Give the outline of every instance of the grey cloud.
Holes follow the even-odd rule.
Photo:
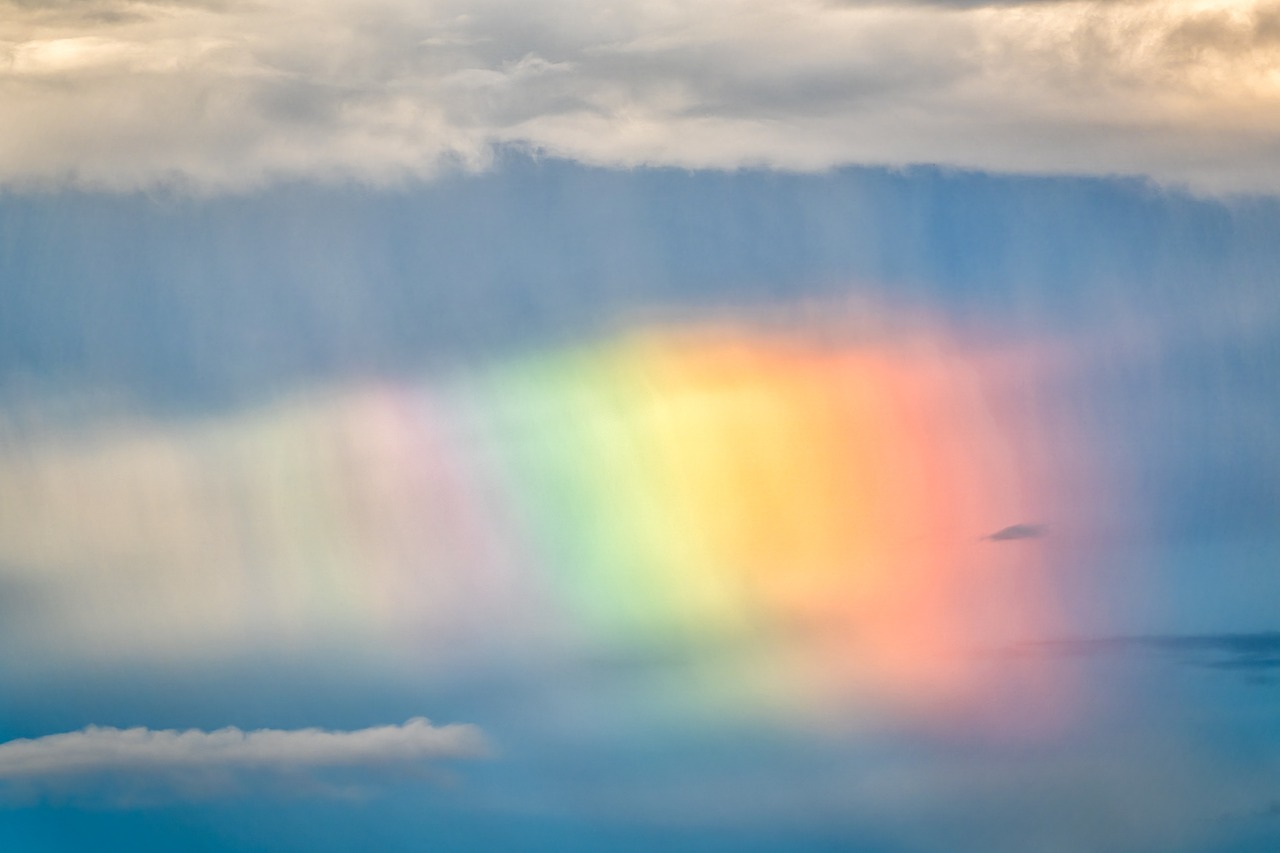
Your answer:
[[[318,729],[244,731],[233,727],[213,731],[130,729],[91,726],[79,731],[0,743],[0,782],[35,783],[104,773],[167,774],[197,771],[231,772],[255,771],[288,772],[342,768],[408,767],[442,759],[467,759],[485,757],[490,751],[486,738],[476,726],[465,724],[434,726],[423,718],[414,718],[401,725],[389,725],[350,731],[329,731]]]
[[[175,3],[62,2],[50,5],[0,0],[0,121],[13,130],[0,141],[0,184],[135,188],[171,182],[206,190],[246,188],[285,178],[354,179],[379,184],[431,177],[444,168],[486,169],[500,148],[517,148],[607,166],[659,165],[724,169],[759,166],[805,171],[850,164],[900,165],[921,162],[1017,172],[1139,174],[1209,190],[1280,191],[1280,92],[1272,82],[1280,63],[1274,2],[1245,3],[1231,10],[1199,9],[1152,0],[1106,3],[832,3],[821,0],[747,0],[679,6],[638,2],[452,0],[428,5],[402,0],[309,4]]]
[[[1045,536],[1046,528],[1042,525],[1021,523],[1009,526],[983,537],[986,540],[996,542],[1038,538]]]

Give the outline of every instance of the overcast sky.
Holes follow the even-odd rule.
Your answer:
[[[361,180],[383,185],[453,167],[485,169],[498,145],[610,167],[647,166],[729,169],[747,166],[816,171],[842,165],[932,163],[1003,171],[1143,175],[1209,192],[1276,190],[1280,120],[1280,6],[1247,0],[993,3],[949,3],[726,0],[688,5],[607,0],[318,2],[7,2],[0,23],[1,120],[8,130],[0,144],[0,180],[11,186],[62,184],[141,189],[171,182],[206,190],[247,189],[278,179]]]

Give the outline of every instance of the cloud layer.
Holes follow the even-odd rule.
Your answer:
[[[384,184],[433,174],[445,167],[483,168],[503,145],[609,166],[766,167],[809,170],[844,164],[934,163],[1008,171],[1140,174],[1210,190],[1280,190],[1280,3],[1252,0],[1061,2],[987,5],[738,0],[683,5],[633,0],[490,0],[168,3],[109,0],[48,4],[6,0],[0,8],[0,182],[133,188],[173,182],[204,189],[244,188],[279,179],[352,179]]]
[[[246,732],[232,726],[211,732],[196,730],[153,730],[141,727],[126,729],[91,726],[79,731],[0,743],[0,781],[32,781],[107,772],[161,772],[203,770],[250,770],[289,771],[326,768],[354,768],[412,764],[439,759],[477,758],[490,752],[484,734],[474,725],[454,724],[436,727],[420,716],[400,725],[381,726],[351,731],[329,731],[313,728],[294,730],[265,729]]]

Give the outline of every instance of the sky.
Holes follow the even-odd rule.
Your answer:
[[[0,849],[23,851],[736,851],[1262,853],[1280,844],[1280,358],[1280,5],[1242,0],[629,1],[351,0],[0,0],[0,669]]]

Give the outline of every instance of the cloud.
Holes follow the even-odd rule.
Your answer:
[[[1045,535],[1046,528],[1042,525],[1020,523],[1006,527],[984,537],[985,540],[996,542],[1039,538]]]
[[[1043,653],[1081,655],[1121,654],[1146,651],[1163,654],[1181,663],[1257,676],[1280,671],[1280,632],[1265,632],[1180,635],[1123,636],[1064,640],[1036,644],[1029,649]]]
[[[668,4],[635,0],[404,0],[240,3],[161,3],[97,0],[49,5],[0,0],[0,172],[0,183],[135,188],[170,182],[206,190],[246,188],[284,179],[353,179],[380,184],[431,176],[443,168],[483,169],[505,145],[599,165],[818,170],[839,165],[930,163],[1016,172],[1133,173],[1208,190],[1280,191],[1280,4],[1266,0],[1196,2],[836,3],[819,0],[722,0],[716,3]]]
[[[0,743],[0,782],[35,783],[108,773],[168,775],[207,771],[226,772],[262,771],[285,772],[331,769],[405,768],[436,760],[480,758],[491,752],[482,730],[468,724],[433,725],[420,716],[404,723],[349,731],[328,731],[315,728],[292,730],[261,729],[247,732],[232,726],[211,732],[89,726],[79,731]]]

